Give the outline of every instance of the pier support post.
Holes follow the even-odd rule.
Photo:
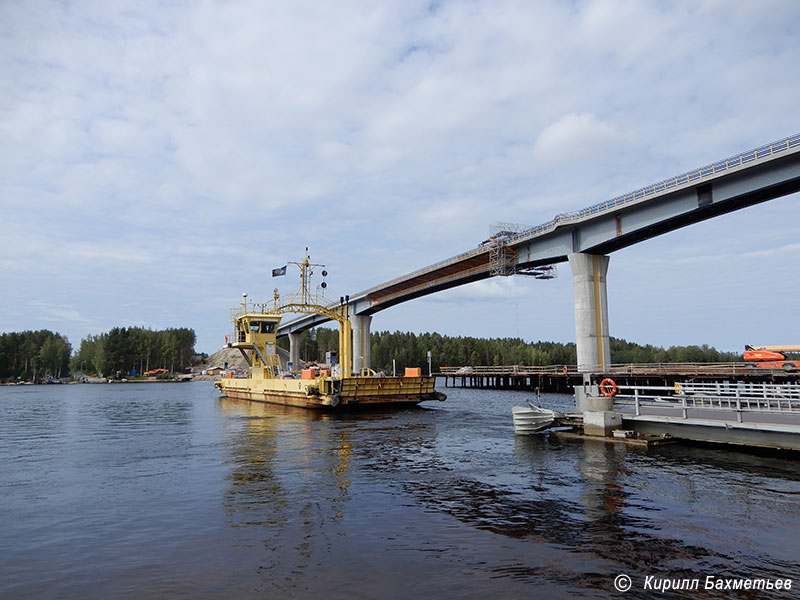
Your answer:
[[[355,373],[360,374],[363,369],[370,369],[370,364],[371,343],[370,340],[370,328],[372,316],[366,315],[356,315],[352,318],[353,332],[353,369]]]
[[[569,263],[573,274],[577,359],[579,373],[606,372],[610,364],[610,346],[608,328],[608,316],[606,276],[609,260],[608,256],[579,253],[568,254]]]
[[[288,333],[290,349],[289,347],[289,361],[291,361],[293,365],[293,370],[299,370],[300,339],[301,335],[300,333]]]

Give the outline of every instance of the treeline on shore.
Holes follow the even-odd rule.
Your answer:
[[[427,366],[427,352],[431,351],[431,362],[434,372],[443,366],[473,366],[518,365],[542,366],[551,365],[575,365],[577,361],[576,344],[545,341],[530,343],[518,338],[495,338],[453,337],[432,333],[417,334],[406,332],[383,332],[371,333],[371,365],[374,370],[380,370],[391,373],[393,359],[398,372],[405,367]],[[719,351],[707,345],[674,346],[667,349],[650,345],[643,345],[611,337],[611,362],[617,364],[639,363],[736,362],[743,360],[741,354]],[[302,333],[300,340],[300,358],[307,361],[324,362],[326,351],[338,349],[338,330],[319,328]],[[288,342],[282,339],[280,345],[288,349]],[[358,359],[354,356],[354,367],[359,368]]]
[[[116,327],[105,333],[88,336],[82,340],[79,350],[73,354],[71,345],[65,336],[46,330],[17,332],[0,334],[0,380],[14,380],[35,381],[63,378],[73,373],[94,374],[112,376],[143,372],[157,368],[163,368],[173,372],[182,370],[190,365],[195,352],[196,335],[193,329],[181,328],[170,328],[158,331],[136,327]]]
[[[48,330],[0,333],[0,380],[14,380],[18,379],[27,381],[51,378],[56,379],[70,374],[70,360],[73,348],[66,337]]]
[[[0,334],[0,380],[41,380],[65,377],[73,373],[94,374],[110,376],[138,374],[157,368],[181,371],[191,365],[195,352],[196,335],[193,329],[173,328],[157,331],[136,327],[116,327],[106,333],[87,336],[73,356],[71,346],[66,336],[46,330]],[[451,337],[434,333],[384,332],[371,333],[371,365],[373,369],[391,373],[393,364],[400,373],[404,367],[427,366],[427,351],[431,351],[432,370],[437,371],[443,366],[545,365],[574,365],[577,361],[575,344],[545,341],[530,343],[518,338],[499,338]],[[706,345],[675,346],[667,348],[639,344],[611,337],[611,361],[616,364],[693,362],[704,363],[742,361],[742,354],[720,351]],[[326,350],[338,350],[338,329],[318,328],[302,333],[300,340],[300,358],[306,361],[324,362]],[[278,345],[288,349],[288,339],[282,338]],[[356,357],[354,367],[360,366]]]
[[[73,358],[72,364],[75,371],[88,372],[108,375],[142,373],[158,367],[173,372],[184,369],[190,365],[195,352],[196,335],[193,329],[183,328],[171,328],[157,331],[136,327],[116,327],[105,333],[83,339],[79,350]]]

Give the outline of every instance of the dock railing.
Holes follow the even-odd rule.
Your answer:
[[[642,409],[651,408],[663,408],[680,409],[683,418],[688,418],[688,411],[698,409],[706,411],[732,411],[736,413],[738,422],[742,422],[742,413],[776,413],[800,415],[800,384],[795,383],[787,384],[737,382],[710,382],[706,383],[678,382],[671,386],[655,386],[619,385],[614,399],[615,406],[632,408],[635,415],[642,415]]]
[[[574,374],[577,373],[577,367],[573,365],[553,365],[539,366],[517,365],[504,365],[500,366],[473,366],[451,367],[439,367],[440,371],[435,375],[444,376],[490,376],[513,375],[511,376],[558,374],[562,375],[570,372]]]
[[[675,363],[648,363],[626,364],[612,364],[607,371],[612,375],[630,375],[647,374],[666,375],[677,374],[698,376],[724,374],[734,375],[753,372],[754,366],[750,363],[739,362],[721,363],[673,362]]]
[[[739,362],[723,363],[701,363],[685,362],[683,363],[660,363],[614,364],[604,370],[597,368],[592,372],[608,374],[612,376],[629,375],[667,375],[696,376],[700,377],[722,375],[787,375],[787,370],[780,368],[761,368],[752,363]],[[555,364],[557,365],[474,365],[447,367],[440,367],[439,376],[454,376],[535,375],[575,375],[580,373],[576,365]]]

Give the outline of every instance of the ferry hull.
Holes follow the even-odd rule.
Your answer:
[[[215,384],[222,394],[230,398],[312,409],[338,409],[364,407],[412,406],[424,401],[445,400],[444,394],[434,391],[434,377],[389,377],[385,378],[365,377],[353,377],[344,379],[289,380],[223,379]]]

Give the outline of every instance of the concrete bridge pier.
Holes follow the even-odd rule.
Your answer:
[[[364,369],[370,369],[370,355],[371,351],[370,330],[372,316],[366,315],[356,315],[352,318],[353,344],[353,369],[355,373],[359,373]]]
[[[610,345],[608,327],[608,314],[606,277],[609,260],[608,256],[579,253],[568,254],[568,259],[573,275],[577,357],[577,367],[579,372],[586,373],[606,372],[610,364]]]
[[[293,364],[293,369],[297,370],[299,367],[300,341],[301,333],[289,333],[288,335],[290,348],[289,349],[289,359]]]
[[[576,387],[576,408],[583,413],[584,434],[605,437],[611,436],[613,430],[621,428],[621,414],[613,411],[613,398],[601,396],[596,385],[590,386],[590,374],[595,373],[603,373],[608,371],[610,364],[610,346],[608,322],[607,289],[606,277],[609,261],[609,256],[594,255],[581,253],[573,253],[568,255],[569,264],[573,273],[577,360],[579,372],[583,373],[584,387]]]

